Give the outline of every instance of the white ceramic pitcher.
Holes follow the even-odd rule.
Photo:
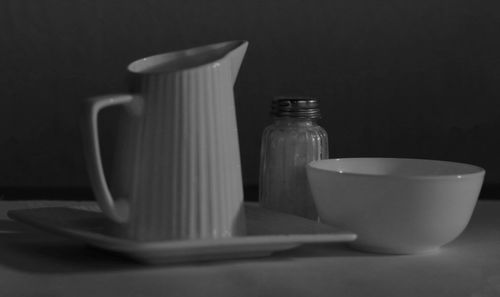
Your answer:
[[[102,211],[119,225],[123,235],[130,239],[142,241],[173,239],[192,239],[228,237],[245,234],[241,167],[233,90],[233,86],[248,45],[247,41],[231,41],[143,58],[130,64],[128,68],[138,83],[138,91],[133,94],[109,95],[91,98],[87,102],[83,120],[83,129],[87,166],[94,193]],[[114,165],[109,177],[109,188],[105,177],[101,158],[98,131],[98,114],[103,108],[118,105],[125,105],[124,119],[119,122],[114,152]]]

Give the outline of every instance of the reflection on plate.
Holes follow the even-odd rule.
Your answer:
[[[112,223],[106,219],[102,213],[97,210],[72,208],[68,207],[50,207],[10,210],[7,215],[13,219],[43,230],[81,241],[92,246],[124,254],[147,263],[172,263],[207,260],[258,257],[266,256],[276,251],[290,249],[307,243],[346,242],[355,240],[355,234],[299,217],[264,209],[253,203],[246,203],[245,208],[247,223],[247,236],[217,239],[160,241],[156,242],[137,242],[113,236]]]

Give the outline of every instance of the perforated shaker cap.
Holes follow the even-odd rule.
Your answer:
[[[271,109],[271,115],[278,117],[289,117],[306,118],[317,119],[321,117],[320,113],[319,104],[319,100],[315,98],[307,97],[284,96],[280,96],[273,99]]]

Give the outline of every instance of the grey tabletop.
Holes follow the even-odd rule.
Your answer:
[[[30,201],[0,202],[0,296],[156,296],[500,296],[500,201],[480,201],[467,228],[460,237],[434,254],[394,256],[365,253],[352,250],[342,244],[310,244],[291,250],[276,253],[265,258],[150,266],[141,264],[112,253],[90,248],[82,244],[26,227],[7,218],[6,211],[10,209],[43,206],[85,204],[90,202]]]

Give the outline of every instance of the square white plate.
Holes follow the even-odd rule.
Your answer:
[[[160,241],[154,242],[138,242],[114,236],[111,230],[112,224],[97,208],[51,207],[34,208],[10,210],[7,215],[15,220],[46,231],[81,241],[92,246],[124,254],[146,263],[156,264],[208,260],[258,257],[267,256],[274,252],[293,248],[308,243],[343,242],[353,241],[357,238],[354,233],[342,230],[299,217],[273,211],[262,208],[255,203],[245,203],[245,210],[247,225],[247,236],[218,239]]]

